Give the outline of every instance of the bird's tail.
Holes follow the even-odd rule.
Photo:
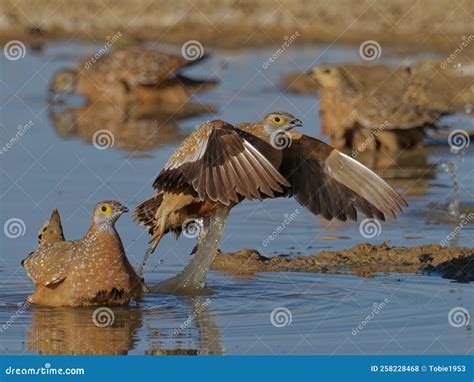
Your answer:
[[[205,80],[193,79],[179,74],[176,78],[185,88],[188,94],[192,95],[195,94],[208,91],[216,88],[219,83],[218,80],[208,79],[210,80]]]
[[[188,67],[193,66],[209,58],[209,55],[207,54],[203,54],[199,57],[194,58],[196,59],[190,60],[186,60],[185,66]]]
[[[39,230],[38,237],[38,245],[39,249],[43,249],[57,242],[65,240],[61,221],[59,213],[57,209],[54,209],[52,214],[49,220],[44,223],[43,227]]]
[[[151,198],[143,202],[137,206],[133,213],[133,220],[139,224],[145,226],[148,230],[149,234],[151,238],[151,242],[152,246],[151,251],[155,251],[154,250],[160,241],[163,234],[159,228],[160,224],[157,217],[157,211],[160,207],[163,201],[163,195],[164,194],[160,193],[155,195]]]

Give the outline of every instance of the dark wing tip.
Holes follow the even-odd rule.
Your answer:
[[[21,265],[26,268],[26,263],[27,261],[31,256],[32,255],[36,252],[33,251],[31,252],[27,255],[27,257],[22,260],[21,261]]]
[[[210,56],[208,53],[204,53],[194,59],[190,60],[183,57],[183,66],[186,67],[193,66],[203,61],[207,60]]]

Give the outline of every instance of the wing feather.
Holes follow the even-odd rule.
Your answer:
[[[265,156],[245,138],[241,131],[229,124],[222,121],[213,121],[201,126],[185,140],[171,157],[154,183],[155,188],[168,191],[175,190],[181,185],[190,185],[201,199],[208,198],[213,201],[228,205],[232,202],[238,202],[240,198],[261,199],[266,196],[273,197],[275,192],[281,192],[289,186],[288,182]]]
[[[44,249],[41,249],[31,253],[27,258],[22,261],[22,265],[25,267],[28,274],[36,285],[51,286],[59,283],[65,280],[69,271],[69,266],[71,259],[76,253],[75,249],[76,241],[62,241],[51,245]]]
[[[307,207],[313,214],[320,214],[327,219],[335,218],[344,221],[348,219],[357,220],[357,209],[369,217],[375,217],[381,220],[385,220],[385,215],[395,218],[397,214],[402,213],[402,206],[407,206],[406,201],[381,178],[372,171],[355,160],[319,140],[299,134],[293,136],[294,138],[291,146],[284,150],[284,156],[280,172],[291,182],[291,193],[299,203]]]

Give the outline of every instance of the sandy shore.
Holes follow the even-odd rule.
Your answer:
[[[388,2],[348,0],[320,2],[310,2],[303,0],[288,0],[284,1],[264,0],[245,1],[221,0],[217,2],[212,0],[162,0],[158,1],[138,0],[107,2],[88,0],[78,2],[54,0],[0,0],[0,35],[3,42],[14,38],[28,40],[41,38],[56,39],[80,38],[99,41],[119,31],[124,35],[124,40],[150,39],[176,43],[182,43],[192,38],[200,41],[204,46],[239,47],[251,45],[281,45],[287,37],[299,32],[295,43],[311,42],[358,43],[368,40],[375,40],[382,44],[401,44],[405,47],[425,47],[431,49],[451,49],[459,45],[462,37],[472,33],[472,15],[474,11],[474,1],[454,2],[450,0],[392,0]]]
[[[437,244],[408,247],[392,247],[387,243],[376,245],[364,243],[351,248],[335,251],[323,251],[314,255],[290,257],[282,255],[271,257],[266,257],[252,249],[244,249],[234,253],[218,253],[212,265],[212,269],[231,273],[242,274],[261,272],[278,272],[289,271],[323,273],[350,273],[365,277],[371,277],[374,273],[385,272],[392,272],[409,273],[422,272],[439,274],[443,277],[463,282],[474,281],[474,249],[461,247],[453,248],[447,248]]]

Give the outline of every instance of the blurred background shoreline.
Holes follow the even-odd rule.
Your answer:
[[[268,0],[246,1],[223,0],[219,1],[163,0],[157,2],[146,0],[118,1],[99,1],[87,0],[78,2],[51,0],[0,0],[0,44],[15,38],[28,42],[43,39],[47,41],[69,39],[103,41],[114,31],[122,31],[130,41],[157,40],[168,43],[181,44],[192,36],[206,46],[232,49],[255,46],[279,45],[288,36],[299,32],[298,44],[307,43],[356,44],[371,38],[382,44],[407,49],[419,49],[423,47],[432,50],[448,51],[458,46],[461,40],[472,33],[472,16],[474,12],[474,2],[443,0],[436,1],[422,0],[414,2],[410,0],[374,1],[314,1],[298,0],[276,1]]]

